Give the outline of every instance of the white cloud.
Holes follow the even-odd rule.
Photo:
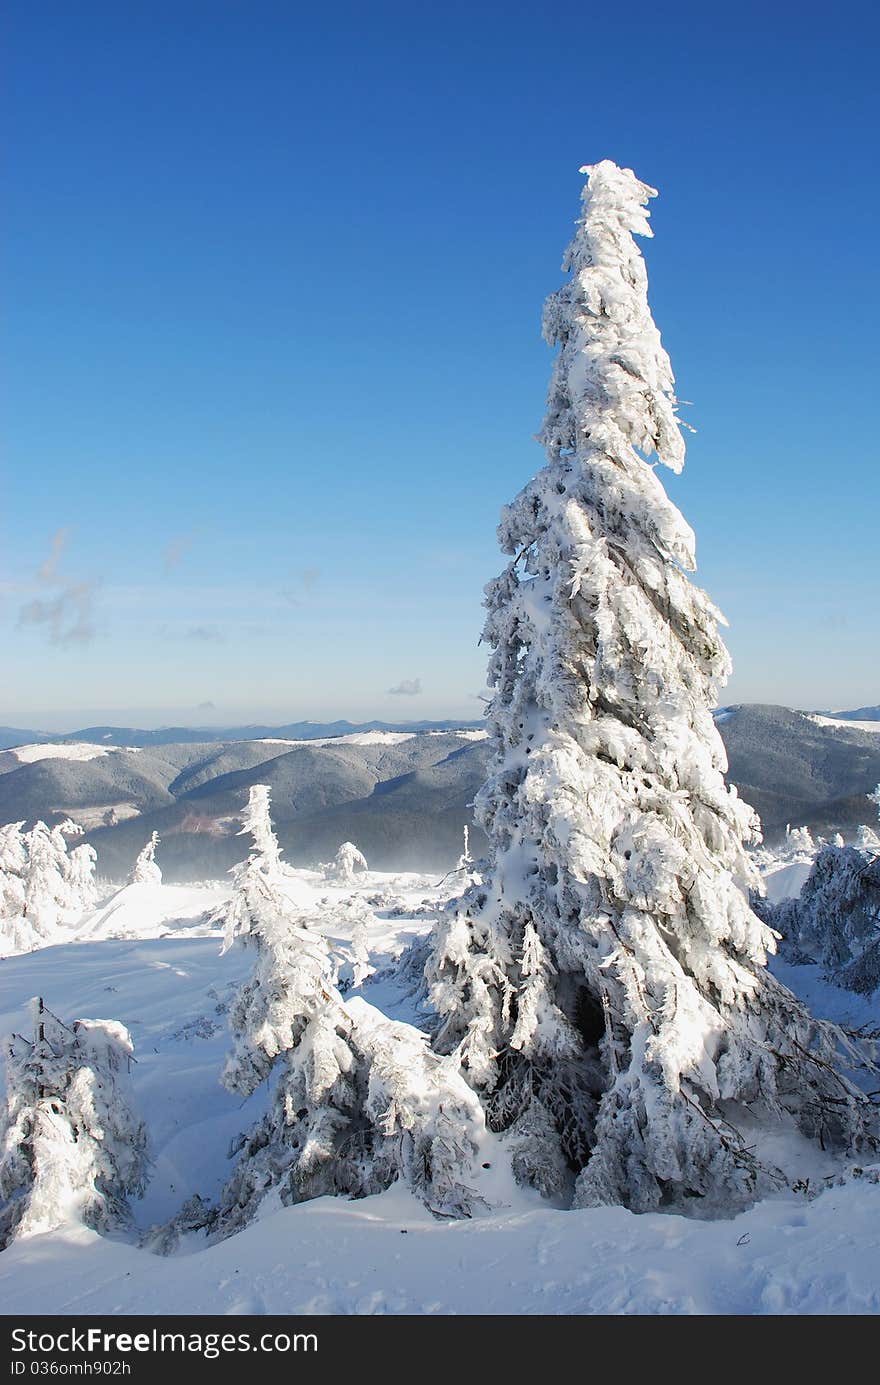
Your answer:
[[[414,679],[404,679],[397,685],[388,689],[387,692],[390,695],[416,696],[421,694],[422,690],[421,680],[418,678]]]

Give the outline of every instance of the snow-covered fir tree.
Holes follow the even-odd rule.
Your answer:
[[[24,918],[25,896],[25,874],[27,855],[22,821],[0,826],[0,956],[6,951],[26,951],[35,942],[33,931]]]
[[[357,872],[367,872],[368,864],[365,857],[355,844],[347,841],[341,844],[332,862],[322,863],[321,868],[326,879],[343,884],[349,884],[354,882]]]
[[[81,914],[94,907],[98,897],[98,893],[95,873],[96,869],[97,853],[90,844],[81,844],[69,852],[66,876],[68,889],[69,908],[73,914]]]
[[[818,848],[808,826],[794,827],[787,825],[786,830],[786,838],[783,859],[793,862],[810,862],[815,856]]]
[[[26,860],[24,875],[25,903],[24,913],[38,937],[47,938],[70,905],[67,849],[64,834],[58,829],[50,829],[43,821],[37,821],[31,830],[25,834]]]
[[[251,835],[252,846],[247,858],[232,869],[232,891],[229,903],[222,915],[225,926],[225,951],[236,937],[243,937],[249,934],[254,924],[275,910],[288,910],[288,905],[280,886],[282,873],[280,848],[272,826],[270,812],[270,788],[266,785],[252,785],[249,790],[248,802],[242,815],[242,825],[239,835]]]
[[[783,936],[786,956],[794,962],[817,962],[830,982],[866,995],[880,987],[880,852],[872,847],[869,828],[862,828],[853,845],[846,846],[840,838],[821,847],[798,897],[782,900],[778,905],[763,904],[762,915]],[[880,794],[873,794],[869,800],[876,802]]]
[[[880,985],[880,857],[856,847],[827,844],[820,850],[798,898],[784,901],[770,917],[770,923],[795,944],[800,953],[808,955],[821,965],[827,978],[842,987],[869,994]]]
[[[149,840],[137,857],[130,878],[130,883],[156,885],[161,884],[162,880],[161,870],[156,861],[156,852],[159,842],[159,833],[154,830]]]
[[[14,1237],[44,1232],[71,1221],[81,1221],[96,1229],[126,1226],[130,1219],[128,1198],[144,1191],[148,1163],[147,1130],[133,1109],[128,1068],[134,1051],[127,1029],[116,1021],[80,1020],[67,1027],[38,1000],[33,1002],[33,1037],[13,1035],[5,1042],[7,1091],[5,1116],[0,1127],[0,1248]]]
[[[708,1213],[741,1205],[753,1196],[763,1174],[736,1117],[788,1120],[830,1145],[858,1144],[873,1123],[867,1102],[834,1067],[844,1036],[816,1021],[765,969],[775,939],[749,906],[746,890],[756,882],[744,846],[758,837],[758,819],[724,782],[725,752],[711,713],[730,667],[715,606],[686,576],[695,565],[693,533],[661,487],[656,462],[680,472],[685,458],[670,364],[648,307],[646,269],[633,237],[651,235],[646,207],[655,190],[607,160],[590,169],[577,231],[564,261],[572,276],[545,304],[544,336],[559,348],[542,433],[547,463],[503,513],[498,537],[511,562],[487,590],[484,638],[491,647],[489,728],[496,754],[489,780],[477,797],[476,816],[491,844],[487,874],[444,914],[426,970],[441,1051],[456,1055],[497,1130],[507,1131],[518,1176],[548,1192],[565,1193],[573,1174],[575,1206],[620,1202],[638,1211],[673,1206]]]
[[[880,854],[880,836],[874,828],[867,824],[862,824],[857,830],[855,841],[856,848],[874,855]]]
[[[255,841],[248,861],[233,871],[233,895],[227,914],[226,948],[240,935],[256,952],[252,975],[243,983],[228,1013],[234,1043],[221,1078],[229,1090],[245,1098],[272,1077],[268,1112],[237,1145],[238,1162],[215,1208],[187,1206],[174,1226],[156,1243],[166,1249],[178,1231],[202,1224],[215,1234],[228,1235],[247,1223],[269,1191],[288,1204],[329,1193],[361,1196],[382,1190],[398,1177],[406,1177],[434,1210],[460,1214],[468,1210],[471,1196],[463,1180],[478,1147],[473,1131],[482,1123],[482,1111],[454,1064],[431,1053],[423,1036],[404,1025],[395,1026],[362,1002],[358,1023],[334,984],[335,967],[324,935],[293,904],[280,886],[284,878],[269,815],[268,789],[253,788],[245,822]]]
[[[95,905],[97,894],[95,875],[96,853],[92,847],[84,844],[70,850],[69,841],[82,835],[82,829],[69,819],[50,829],[43,821],[37,821],[29,832],[23,832],[23,823],[12,823],[0,828],[0,951],[27,951],[46,943],[64,920],[71,921]]]

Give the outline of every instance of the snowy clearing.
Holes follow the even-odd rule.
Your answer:
[[[112,754],[136,752],[137,747],[109,747],[83,742],[73,742],[60,744],[36,744],[14,747],[3,753],[14,756],[22,765],[49,759],[63,759],[79,761],[86,761]]]
[[[254,743],[261,744],[320,747],[343,745],[397,745],[427,736],[454,735],[464,740],[477,741],[485,739],[488,731],[481,729],[464,729],[459,730],[416,732],[394,732],[380,730],[350,733],[338,736],[300,739],[292,739],[263,737]]]
[[[815,714],[811,714],[808,719],[821,726],[835,728],[847,728],[868,733],[880,734],[880,720],[862,720],[830,718]]]

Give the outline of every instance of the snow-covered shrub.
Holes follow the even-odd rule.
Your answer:
[[[144,1191],[148,1157],[146,1129],[133,1110],[128,1072],[133,1049],[128,1030],[116,1021],[82,1019],[67,1027],[38,1001],[33,1002],[34,1038],[12,1035],[6,1042],[7,1095],[5,1116],[0,1129],[0,1246],[5,1246],[13,1237],[42,1232],[75,1220],[100,1230],[129,1224],[128,1197]]]
[[[357,871],[364,872],[368,870],[368,864],[366,859],[354,843],[344,842],[340,846],[332,862],[322,863],[321,868],[327,880],[345,884],[354,882]]]
[[[581,220],[565,261],[572,278],[545,304],[544,335],[559,348],[542,434],[547,463],[503,512],[498,535],[510,565],[486,590],[485,641],[491,646],[489,731],[496,758],[475,810],[491,846],[487,870],[442,917],[425,975],[438,1020],[435,1043],[453,1056],[482,1097],[490,1124],[518,1139],[517,1168],[526,1180],[556,1189],[563,1164],[575,1179],[575,1205],[621,1202],[636,1210],[728,1211],[752,1198],[764,1174],[735,1120],[792,1116],[804,1133],[844,1147],[870,1137],[875,1115],[859,1091],[834,1071],[845,1037],[812,1017],[765,969],[775,938],[750,907],[746,891],[757,883],[745,846],[758,839],[758,819],[725,782],[726,756],[712,713],[731,665],[718,629],[721,614],[686,575],[695,565],[693,533],[663,490],[655,461],[680,472],[684,459],[671,367],[648,308],[646,269],[632,235],[650,235],[646,206],[655,191],[607,160],[590,169]]]
[[[158,832],[153,831],[149,840],[137,857],[130,879],[130,884],[142,884],[159,885],[162,881],[162,872],[155,859],[156,852],[159,842]]]

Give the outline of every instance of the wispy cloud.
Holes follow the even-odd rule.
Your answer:
[[[196,709],[198,711],[211,711],[216,710],[216,705],[214,701],[208,700],[197,704]]]
[[[51,644],[88,644],[94,637],[96,632],[93,615],[95,584],[91,582],[80,582],[68,586],[55,596],[47,599],[36,598],[24,605],[19,614],[19,626],[33,625],[45,627]]]
[[[63,581],[58,570],[68,544],[71,532],[69,528],[59,528],[51,537],[49,554],[36,570],[36,581],[42,586],[56,589],[53,594],[45,597],[34,597],[19,609],[18,627],[35,626],[43,628],[51,643],[62,645],[86,644],[95,637],[94,603],[97,584],[92,581]]]
[[[184,638],[193,642],[214,643],[221,643],[225,641],[225,635],[217,625],[198,625],[189,628],[184,634]]]
[[[320,583],[321,573],[319,567],[310,567],[301,570],[291,584],[281,590],[280,594],[284,601],[291,606],[298,607],[303,605],[304,597],[314,592]]]
[[[166,573],[171,573],[179,567],[184,557],[193,544],[193,536],[188,534],[181,534],[173,537],[163,549],[163,565]]]
[[[65,526],[55,532],[50,541],[50,553],[37,570],[37,580],[43,583],[52,583],[56,578],[56,572],[68,543],[71,530]]]
[[[421,694],[422,690],[421,680],[417,678],[415,679],[404,679],[397,685],[388,689],[387,692],[389,695],[402,696],[416,696]]]

